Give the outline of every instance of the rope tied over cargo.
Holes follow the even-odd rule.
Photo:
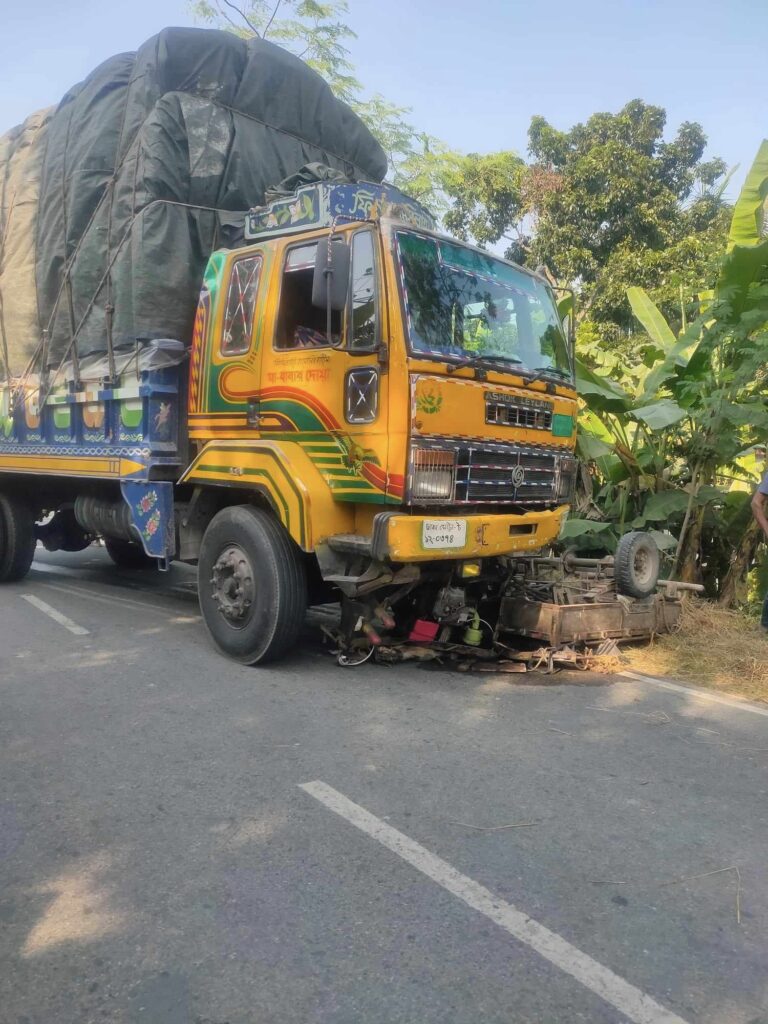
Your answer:
[[[188,341],[205,263],[221,236],[224,216],[262,205],[268,189],[311,162],[331,164],[351,178],[380,182],[386,170],[386,155],[359,118],[332,94],[327,84],[302,61],[264,39],[243,40],[229,33],[200,29],[167,29],[146,42],[137,53],[112,56],[65,96],[53,114],[34,121],[33,157],[21,152],[15,133],[0,159],[0,191],[8,183],[7,158],[35,171],[25,176],[25,235],[20,234],[20,219],[1,225],[4,234],[17,232],[28,262],[10,278],[10,261],[0,262],[0,354],[6,375],[26,387],[44,355],[43,378],[52,365],[58,368],[39,393],[48,394],[67,360],[76,379],[80,359],[90,351],[110,353],[126,342],[161,336]],[[7,238],[0,239],[0,256],[10,251]],[[28,296],[24,309],[15,296]],[[170,210],[185,211],[176,221]]]

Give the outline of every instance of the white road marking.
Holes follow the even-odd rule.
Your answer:
[[[58,623],[75,635],[88,635],[90,631],[80,626],[53,607],[35,596],[26,594],[20,597],[32,605]]]
[[[458,871],[449,864],[403,833],[390,826],[320,780],[301,784],[301,788],[328,808],[377,841],[472,908],[481,913],[618,1010],[636,1024],[687,1024],[682,1019],[660,1005],[647,995],[509,903],[496,896],[488,889]]]
[[[649,683],[653,685],[689,696],[724,705],[728,707],[768,717],[768,709],[756,705],[748,701],[711,692],[697,687],[678,684],[662,679],[624,670],[620,675],[637,681]]]
[[[80,581],[100,583],[100,579],[95,579],[93,574],[101,576],[98,570],[76,569],[34,561],[32,565],[31,571],[49,574],[56,576],[68,576]],[[197,598],[197,586],[195,582],[189,581],[176,584],[165,589],[164,593],[187,601],[191,595]],[[145,588],[139,583],[131,582],[123,582],[120,589],[127,589],[139,593],[145,592]],[[91,572],[91,577],[87,576],[83,573]],[[106,586],[112,586],[108,584],[99,584]],[[105,568],[101,564],[99,568]]]
[[[175,618],[184,613],[150,601],[140,602],[112,594],[99,594],[85,587],[71,587],[41,582],[40,586],[59,592],[110,605],[115,603],[138,609],[147,612],[164,614],[171,618]],[[198,619],[202,616],[185,614],[185,617]]]

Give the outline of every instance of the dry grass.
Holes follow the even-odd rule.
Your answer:
[[[628,667],[623,652],[621,654],[589,655],[585,657],[582,667],[587,671],[593,674],[615,675]]]
[[[646,644],[622,648],[632,667],[639,672],[681,680],[758,701],[768,702],[768,633],[755,621],[738,612],[726,610],[701,599],[689,598],[684,603],[681,627],[678,633],[658,637]]]

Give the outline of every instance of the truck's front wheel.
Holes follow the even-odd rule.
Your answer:
[[[248,506],[236,506],[223,509],[212,519],[203,538],[198,565],[198,585],[200,606],[205,623],[216,646],[228,656],[244,664],[254,664],[277,660],[295,646],[301,630],[307,605],[306,578],[299,551],[283,527],[264,511]]]
[[[31,566],[36,546],[34,516],[25,503],[15,498],[0,494],[0,583],[18,581],[26,576]]]

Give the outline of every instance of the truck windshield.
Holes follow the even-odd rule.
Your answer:
[[[407,231],[398,231],[396,240],[406,312],[409,344],[412,352],[438,358],[483,360],[507,363],[517,371],[536,373],[548,372],[571,379],[572,373],[568,348],[552,294],[544,283],[503,261],[459,244]]]

